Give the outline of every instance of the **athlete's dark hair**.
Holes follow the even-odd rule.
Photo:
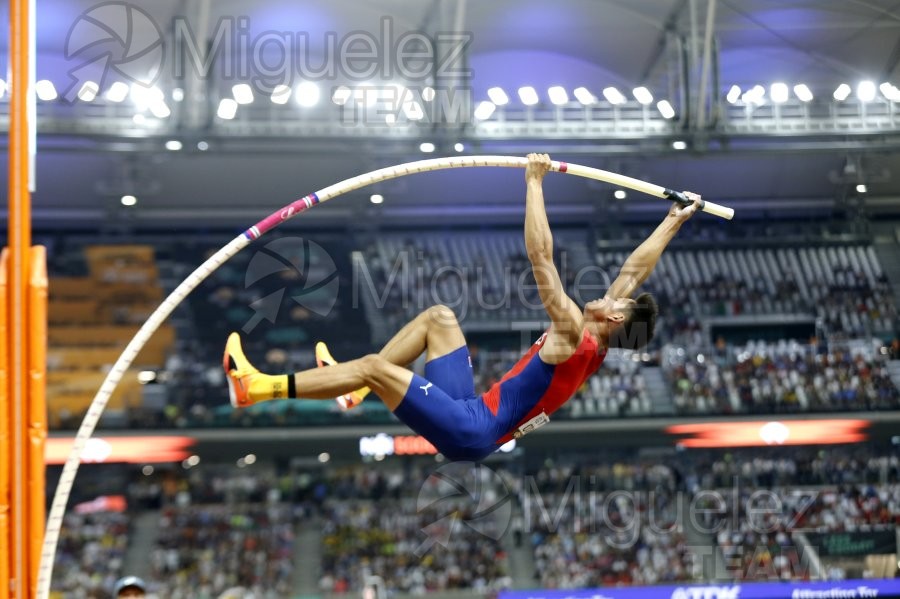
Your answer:
[[[616,329],[609,341],[611,347],[636,350],[645,347],[653,338],[658,312],[658,306],[654,297],[649,293],[641,293],[635,301],[621,326]]]

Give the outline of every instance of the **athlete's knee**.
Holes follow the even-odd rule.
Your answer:
[[[386,368],[389,362],[378,354],[370,354],[362,357],[358,361],[358,366],[360,370],[360,374],[367,384],[377,383],[383,379],[386,373]]]
[[[422,313],[429,327],[455,327],[459,325],[454,311],[446,305],[439,304],[430,307]]]

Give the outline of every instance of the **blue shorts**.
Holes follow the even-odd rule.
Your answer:
[[[492,413],[484,399],[475,395],[470,356],[466,346],[426,363],[425,378],[414,375],[403,400],[393,413],[413,430],[427,439],[447,458],[454,461],[477,461],[493,453],[498,447],[497,441],[507,435],[538,403],[550,386],[554,378],[555,366],[543,362],[537,353],[515,365],[516,375],[508,376],[488,394],[494,393],[497,399],[496,414]]]
[[[478,461],[497,450],[496,420],[481,398],[475,394],[471,360],[468,348],[464,346],[448,354],[430,361],[425,365],[425,378],[414,375],[403,400],[395,410],[394,415],[414,431],[428,440],[448,459],[454,461]]]

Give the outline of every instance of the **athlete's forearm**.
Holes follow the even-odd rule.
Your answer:
[[[633,279],[635,289],[641,285],[652,273],[662,254],[681,226],[681,222],[671,217],[667,217],[645,241],[634,250],[622,267],[622,273],[629,273]],[[625,292],[621,296],[629,296],[634,289]]]
[[[527,255],[532,262],[547,260],[552,260],[553,252],[553,239],[546,213],[542,188],[542,181],[538,179],[527,180],[525,230],[525,242]]]

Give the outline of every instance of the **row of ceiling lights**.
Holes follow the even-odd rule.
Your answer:
[[[894,102],[900,102],[900,89],[887,81],[876,86],[875,82],[866,80],[858,83],[856,87],[856,98],[860,101],[866,103],[874,101],[879,90],[885,99]],[[806,84],[796,84],[792,88],[783,82],[772,83],[768,90],[768,99],[777,104],[787,102],[790,98],[791,88],[795,97],[802,102],[811,102],[815,96]],[[760,105],[766,103],[766,88],[761,85],[756,85],[747,90],[742,90],[740,86],[734,84],[726,94],[726,99],[730,104],[735,104],[739,101],[749,105],[753,104]],[[835,90],[832,95],[835,100],[842,102],[848,99],[853,89],[848,83],[841,83]]]
[[[155,104],[164,104],[165,98],[159,87],[115,82],[102,96],[109,101],[117,104],[129,97],[136,103],[151,107]],[[393,97],[401,96],[408,91],[399,84],[391,84],[380,88],[370,84],[364,84],[353,90],[345,86],[336,87],[331,100],[340,106],[352,99],[369,103],[377,101],[386,90],[393,90]],[[319,85],[305,80],[293,89],[287,85],[277,85],[270,94],[270,100],[276,104],[287,104],[293,94],[297,104],[303,107],[313,107],[319,102],[321,95]],[[880,90],[885,99],[900,102],[900,89],[887,81],[878,85],[870,80],[863,80],[856,85],[856,97],[863,102],[873,101]],[[736,103],[740,100],[749,103],[765,97],[766,89],[759,84],[745,90],[734,84],[725,95],[728,103]],[[251,104],[255,97],[250,84],[242,83],[232,86],[233,98],[224,100],[225,104]],[[57,100],[59,93],[51,80],[43,79],[35,83],[36,94],[41,101]],[[776,82],[769,87],[769,97],[773,102],[780,103],[788,101],[791,89],[786,83]],[[553,86],[547,89],[547,97],[552,104],[561,106],[570,103],[569,91],[561,86]],[[99,85],[92,81],[85,81],[76,94],[81,101],[91,102],[100,95]],[[540,102],[539,94],[533,86],[519,87],[517,93],[522,105],[533,106]],[[599,99],[583,85],[573,91],[574,98],[583,105],[594,105]],[[511,101],[503,87],[493,87],[488,90],[490,101],[496,106],[504,106]],[[603,97],[612,105],[624,104],[628,98],[616,88],[611,86],[602,90]],[[642,86],[632,89],[633,98],[643,105],[651,105],[654,99],[648,88]],[[815,96],[806,84],[800,83],[792,87],[795,97],[804,102],[810,102]],[[852,87],[846,83],[841,83],[832,94],[835,100],[844,101],[851,95]],[[428,102],[436,96],[433,87],[424,87],[420,95]],[[175,102],[183,100],[183,90],[176,88],[172,95]],[[7,83],[0,78],[0,99],[7,91]]]
[[[336,105],[343,105],[352,100],[371,106],[381,100],[398,101],[408,119],[414,121],[425,117],[419,101],[401,85],[393,84],[379,88],[371,84],[365,84],[353,89],[343,86],[336,87],[331,99]],[[810,102],[815,97],[809,87],[801,83],[791,87],[782,82],[775,82],[767,89],[760,84],[746,90],[734,84],[725,95],[728,103],[764,104],[767,98],[776,104],[789,101],[792,89],[795,97],[802,102]],[[114,82],[102,97],[116,104],[130,98],[141,111],[148,110],[157,118],[167,118],[171,113],[164,94],[158,87]],[[268,97],[275,104],[287,104],[292,96],[299,106],[309,108],[316,106],[321,99],[321,90],[316,83],[305,81],[293,88],[287,85],[277,85]],[[234,119],[239,105],[251,104],[256,97],[250,84],[242,83],[232,86],[232,98],[222,98],[217,109],[217,116],[225,120]],[[887,81],[876,86],[875,82],[866,80],[856,85],[856,98],[862,102],[874,101],[879,91],[889,101],[900,102],[900,89]],[[497,107],[509,104],[511,98],[502,87],[493,87],[488,90],[489,100],[480,102],[475,109],[475,118],[486,121],[493,115]],[[52,81],[44,79],[36,82],[35,93],[42,102],[56,100],[59,95]],[[552,105],[563,106],[570,104],[569,90],[561,86],[553,86],[547,89],[547,97]],[[90,102],[100,96],[99,84],[88,80],[82,84],[76,95],[81,101]],[[534,86],[524,86],[517,89],[518,98],[524,106],[533,106],[540,103],[540,96]],[[584,86],[572,90],[573,98],[585,107],[597,103],[599,99]],[[627,100],[626,96],[614,86],[602,89],[602,96],[613,106],[624,104]],[[654,96],[645,86],[632,89],[632,95],[637,102],[646,106],[654,103]],[[668,120],[674,118],[676,112],[669,101],[661,100],[655,103],[661,115]],[[841,83],[833,93],[833,98],[838,101],[845,101],[853,90],[849,84]],[[420,92],[421,100],[430,101],[435,97],[434,88],[426,87]],[[177,88],[172,91],[172,100],[179,103],[184,97],[183,89]],[[6,83],[0,78],[0,98],[6,93]]]
[[[497,107],[509,104],[510,98],[506,91],[500,87],[492,87],[487,91],[489,100],[480,102],[473,113],[478,120],[487,120],[492,116]],[[559,106],[565,106],[571,103],[571,99],[568,90],[562,86],[553,86],[547,89],[547,97],[552,105]],[[540,97],[536,89],[532,86],[524,86],[517,89],[518,98],[524,106],[534,106],[540,103]],[[572,94],[577,102],[584,106],[589,106],[597,103],[598,99],[590,90],[582,86],[573,90]],[[606,101],[615,106],[627,103],[627,97],[615,87],[610,86],[603,89],[602,94]],[[648,88],[642,86],[633,89],[632,94],[635,100],[641,104],[647,106],[654,103],[654,97]],[[675,110],[667,99],[656,101],[656,107],[664,119],[672,119],[675,115]]]

